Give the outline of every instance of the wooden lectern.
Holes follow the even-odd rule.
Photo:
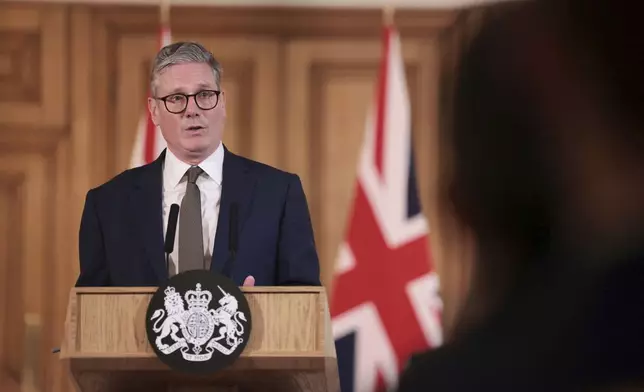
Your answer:
[[[148,342],[145,326],[145,317],[148,304],[157,288],[75,288],[71,290],[65,324],[65,334],[60,354],[78,391],[120,391],[317,391],[340,391],[336,357],[325,290],[321,287],[242,287],[251,309],[252,331],[247,346],[233,365],[212,375],[192,375],[174,371],[158,359]]]

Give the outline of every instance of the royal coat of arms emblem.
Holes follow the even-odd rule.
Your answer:
[[[225,289],[219,281],[209,286],[212,291],[205,288],[203,283],[191,279],[190,287],[181,294],[178,286],[187,286],[178,281],[175,285],[170,282],[166,287],[158,291],[156,301],[151,301],[148,311],[147,322],[148,339],[154,346],[159,357],[170,356],[179,351],[183,360],[193,363],[202,363],[210,361],[214,355],[237,357],[245,344],[249,335],[250,323],[248,306],[242,293],[243,309],[240,309],[240,300],[230,292],[233,288]],[[161,307],[161,292],[163,294]]]
[[[185,293],[185,299],[189,309],[185,309],[183,299],[173,286],[165,289],[164,309],[157,309],[150,320],[156,321],[152,328],[158,335],[155,342],[158,349],[166,356],[180,348],[184,359],[191,361],[205,361],[210,359],[215,349],[225,355],[230,355],[243,340],[244,326],[242,322],[246,322],[246,316],[238,310],[238,300],[218,286],[223,296],[218,302],[220,306],[215,309],[208,309],[213,296],[209,290],[202,290],[201,284],[197,283],[196,290],[190,290]],[[168,336],[173,340],[173,344],[169,345],[163,341]],[[228,347],[220,344],[223,339]],[[218,335],[213,337],[216,328]],[[182,336],[177,336],[180,331]]]

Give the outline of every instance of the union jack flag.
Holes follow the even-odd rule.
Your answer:
[[[339,369],[342,392],[368,392],[396,388],[399,374],[411,354],[442,344],[441,312],[442,304],[438,294],[439,282],[431,262],[428,244],[428,223],[421,210],[416,183],[412,145],[410,107],[398,32],[388,24],[383,31],[383,56],[380,67],[375,108],[367,118],[364,142],[360,157],[354,198],[344,242],[340,246],[335,271],[334,287],[331,299],[331,316]]]

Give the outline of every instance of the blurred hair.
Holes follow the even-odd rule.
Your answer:
[[[611,129],[611,136],[622,143],[621,147],[634,147],[640,149],[644,146],[644,133],[641,128],[644,123],[644,72],[644,56],[639,49],[641,38],[641,19],[637,2],[623,0],[540,0],[539,3],[550,24],[558,27],[558,41],[573,64],[575,73],[583,83],[594,87],[594,96],[608,117],[623,127]]]
[[[548,183],[549,163],[543,159],[544,147],[547,143],[547,135],[541,131],[545,125],[539,110],[539,103],[525,82],[526,75],[516,66],[522,50],[520,41],[512,38],[515,33],[513,24],[506,22],[526,12],[525,4],[505,4],[491,15],[463,55],[458,72],[454,102],[454,118],[449,140],[454,150],[453,176],[449,194],[458,217],[480,237],[504,238],[534,250],[547,246],[552,206],[552,186]]]
[[[556,243],[563,205],[567,167],[561,165],[577,138],[593,134],[592,142],[612,151],[613,156],[628,152],[637,165],[644,165],[644,133],[642,58],[638,50],[634,3],[570,0],[525,1],[494,5],[478,33],[466,48],[461,58],[455,83],[452,124],[448,131],[447,140],[453,150],[449,195],[456,217],[474,233],[479,249],[472,284],[475,289],[469,297],[468,312],[475,308],[474,303],[501,300],[521,272],[536,265],[543,270]],[[496,255],[485,254],[486,246],[496,246]],[[606,126],[592,126],[595,120],[605,121]]]

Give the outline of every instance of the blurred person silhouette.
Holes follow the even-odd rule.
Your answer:
[[[637,29],[635,2],[555,0],[499,4],[465,51],[459,65],[450,140],[454,153],[450,199],[458,219],[473,232],[477,245],[477,260],[470,294],[460,324],[451,340],[442,347],[413,356],[399,381],[399,391],[563,391],[644,390],[644,87]]]

